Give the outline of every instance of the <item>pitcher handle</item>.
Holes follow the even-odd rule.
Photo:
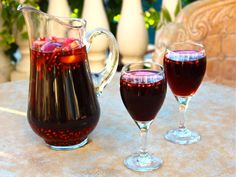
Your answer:
[[[95,87],[95,89],[97,96],[101,95],[102,91],[111,80],[113,77],[117,69],[118,65],[119,58],[119,54],[118,45],[116,40],[112,33],[107,30],[99,28],[100,29],[96,29],[88,33],[87,34],[86,38],[87,38],[88,45],[87,46],[89,50],[89,48],[94,38],[95,38],[98,36],[103,34],[107,36],[109,40],[109,52],[108,56],[105,61],[106,61],[105,64],[106,62],[104,69],[97,73],[92,73],[92,76]]]

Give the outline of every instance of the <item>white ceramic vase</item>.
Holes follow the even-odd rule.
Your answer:
[[[119,22],[117,30],[117,39],[122,57],[122,62],[123,64],[127,64],[133,62],[141,61],[144,59],[144,55],[147,50],[148,42],[148,33],[146,28],[145,25],[141,0],[123,0],[122,4],[121,17],[120,21]]]
[[[49,14],[62,17],[69,17],[71,12],[70,9],[69,5],[67,1],[68,0],[49,0],[48,8],[48,12],[47,10],[48,14]]]
[[[17,41],[16,41],[19,47],[20,53],[21,53],[21,57],[19,61],[16,65],[16,66],[15,70],[11,73],[11,81],[20,80],[27,80],[29,79],[30,71],[30,56],[28,40],[22,39],[18,37]]]
[[[0,83],[9,81],[10,79],[10,75],[12,70],[12,66],[11,63],[10,58],[5,55],[2,48],[0,48]]]
[[[109,25],[108,21],[103,4],[103,0],[84,0],[84,2],[82,14],[82,18],[86,20],[87,22],[87,31],[89,31],[93,30],[97,28],[103,28],[109,30]],[[106,37],[104,36],[97,36],[93,41],[92,45],[90,46],[90,50],[88,54],[89,64],[90,62],[90,67],[92,72],[98,72],[102,69],[104,68],[106,55],[106,51],[108,47],[108,41]]]
[[[69,5],[67,1],[68,0],[49,0],[48,9],[47,13],[54,16],[63,17],[70,17],[71,12],[70,9]],[[64,28],[61,26],[57,25],[57,22],[54,23],[56,23],[55,26],[57,27],[54,31],[53,29],[53,34],[50,34],[57,37],[64,37],[65,32],[65,28]],[[52,21],[51,24],[52,25],[53,25]]]

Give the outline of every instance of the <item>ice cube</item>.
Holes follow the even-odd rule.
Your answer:
[[[74,49],[81,46],[80,42],[75,39],[71,38],[69,38],[65,39],[65,40],[62,47],[63,47],[63,51],[71,51],[69,50]]]
[[[70,47],[73,49],[78,48],[82,47],[81,46],[80,42],[76,40],[74,40],[74,41],[70,43]]]
[[[47,42],[41,47],[41,51],[46,52],[53,52],[56,48],[60,48],[61,46],[61,44],[60,43],[48,41],[49,42]]]
[[[66,53],[66,51],[70,51],[71,50],[71,46],[69,45],[75,40],[71,38],[66,38],[68,39],[64,39],[62,47],[64,52],[65,51]]]

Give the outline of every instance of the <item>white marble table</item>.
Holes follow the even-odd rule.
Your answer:
[[[139,135],[138,129],[135,124],[126,111],[120,98],[119,89],[118,75],[116,75],[112,82],[106,89],[103,94],[99,99],[102,112],[98,126],[91,135],[89,144],[82,148],[70,151],[55,151],[48,148],[44,143],[42,139],[35,135],[28,125],[26,114],[27,106],[27,95],[28,81],[22,81],[0,84],[0,177],[6,177],[57,176],[74,177],[72,176],[87,177],[137,177],[141,176],[152,177],[236,177],[236,89],[232,87],[228,87],[204,82],[191,102],[187,114],[189,118],[187,121],[187,126],[200,132],[202,137],[199,143],[191,145],[178,145],[167,142],[163,138],[163,134],[168,130],[178,125],[178,117],[177,104],[169,90],[163,106],[151,128],[149,139],[149,150],[164,160],[163,166],[159,169],[155,171],[146,173],[134,172],[127,169],[123,165],[123,159],[132,152],[138,150],[139,144]]]

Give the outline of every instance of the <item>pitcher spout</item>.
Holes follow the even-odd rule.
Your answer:
[[[48,38],[52,37],[63,38],[67,37],[76,38],[83,42],[85,27],[86,29],[86,22],[84,19],[74,18],[70,18],[54,16],[43,12],[32,6],[24,4],[20,4],[17,8],[18,11],[21,11],[24,17],[26,24],[30,45],[31,48],[33,41],[37,41],[40,37],[43,38]]]
[[[29,5],[24,4],[20,4],[17,8],[18,11],[22,11],[23,14],[26,21],[27,23],[28,18],[33,18],[35,21],[35,18],[40,18],[40,20],[42,20],[49,19],[49,20],[57,22],[59,24],[68,28],[85,28],[86,26],[86,20],[82,19],[74,18],[60,17],[48,14],[49,13],[45,13],[42,11],[38,10],[38,9],[33,7]],[[33,16],[31,15],[34,14]]]
[[[30,11],[41,12],[41,11],[31,6],[23,4],[20,4],[17,8],[18,11],[26,11],[24,10]]]

